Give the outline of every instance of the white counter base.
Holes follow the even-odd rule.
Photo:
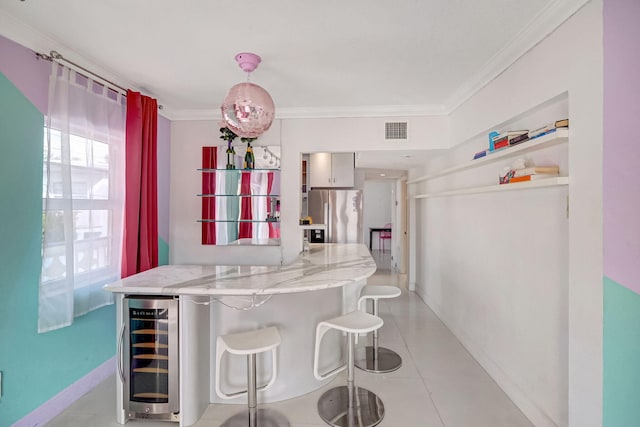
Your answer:
[[[277,326],[283,341],[278,350],[278,377],[274,385],[268,390],[258,393],[258,403],[266,403],[290,399],[316,390],[330,380],[319,381],[314,378],[312,367],[316,325],[321,321],[337,316],[355,308],[355,301],[365,281],[360,281],[342,288],[335,288],[312,292],[274,295],[263,304],[250,310],[240,310],[226,306],[219,302],[203,305],[210,300],[199,297],[181,297],[180,377],[181,401],[181,426],[187,426],[197,422],[210,403],[235,404],[246,405],[246,396],[223,401],[215,393],[215,341],[218,335],[244,331],[269,326]],[[234,356],[222,364],[223,370],[222,386],[225,390],[238,391],[246,387],[246,357]],[[342,337],[336,333],[327,335],[323,343],[321,358],[324,371],[337,367],[343,359]],[[271,372],[271,361],[268,352],[257,356],[257,372],[258,384],[265,384]],[[226,305],[233,301],[223,300]]]

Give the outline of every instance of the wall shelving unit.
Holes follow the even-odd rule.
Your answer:
[[[211,174],[233,177],[235,182],[229,193],[215,193],[215,186],[203,179],[202,193],[196,195],[202,199],[202,218],[196,220],[202,224],[202,244],[218,244],[213,227],[215,223],[227,223],[231,227],[235,227],[239,231],[240,224],[266,223],[279,230],[280,224],[279,217],[280,201],[279,186],[273,189],[273,194],[253,193],[251,189],[248,194],[241,191],[241,180],[243,175],[262,174],[272,173],[279,174],[281,169],[275,168],[247,169],[225,169],[201,168],[197,170],[204,175]],[[265,199],[268,216],[264,217],[248,219],[242,218],[242,203],[247,198]],[[216,198],[222,199],[236,206],[234,217],[223,216],[217,218],[213,216],[216,210]],[[275,239],[268,239],[274,242],[260,244],[274,245]]]
[[[240,203],[244,197],[255,198],[267,198],[269,204],[273,200],[278,202],[280,198],[280,194],[244,194],[238,191],[238,192],[230,194],[206,193],[197,194],[198,197],[205,198],[213,198],[217,197],[232,198],[238,203]],[[197,171],[207,173],[217,173],[231,175],[262,173],[279,173],[280,169],[219,169],[201,168]],[[272,223],[280,221],[273,219],[260,219],[248,220],[237,218],[213,219],[203,218],[196,221],[199,222],[234,222],[238,223],[243,222],[268,222]]]
[[[414,199],[421,199],[459,195],[465,195],[491,192],[520,190],[547,187],[569,185],[569,177],[554,177],[533,181],[508,184],[473,187],[433,193],[429,193],[413,196]]]
[[[515,146],[506,148],[478,159],[443,169],[437,172],[419,177],[406,183],[413,184],[438,178],[455,173],[460,172],[487,165],[502,160],[538,150],[568,143],[569,132],[568,128],[559,128],[553,132]],[[507,184],[501,184],[485,186],[480,186],[413,195],[412,199],[421,199],[483,193],[501,191],[508,191],[569,185],[569,176],[561,176],[532,181]]]

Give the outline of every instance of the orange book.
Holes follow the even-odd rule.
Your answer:
[[[559,175],[557,174],[533,174],[531,175],[527,175],[523,176],[513,177],[509,180],[509,183],[523,182],[527,181],[543,179],[552,177],[556,177]]]

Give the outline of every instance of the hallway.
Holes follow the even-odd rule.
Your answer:
[[[390,252],[372,251],[379,270],[369,279],[368,284],[393,284],[403,288],[400,298],[380,302],[380,314],[385,323],[380,333],[381,345],[393,349],[401,355],[404,363],[399,370],[388,374],[373,374],[356,370],[356,383],[378,394],[384,403],[386,414],[379,427],[523,427],[532,425],[420,298],[406,289],[406,277],[390,270]],[[115,427],[115,379],[111,377],[75,403],[50,423],[48,427]],[[326,425],[317,414],[316,403],[320,395],[327,389],[344,382],[347,374],[343,372],[327,386],[299,398],[267,405],[284,413],[294,427],[318,427]],[[195,427],[217,426],[228,417],[243,408],[236,405],[217,405],[211,404]],[[165,422],[134,421],[127,424],[142,427],[167,427],[171,425]]]

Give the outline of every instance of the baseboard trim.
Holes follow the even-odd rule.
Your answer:
[[[441,307],[426,295],[421,288],[415,291],[425,303],[451,331],[472,356],[483,368],[505,393],[532,423],[537,427],[559,427],[556,423],[531,400],[491,358],[478,346],[474,342],[468,335],[443,313]]]
[[[14,423],[12,427],[36,427],[43,426],[61,413],[77,400],[91,390],[100,383],[115,373],[116,367],[116,357],[114,356],[106,361],[77,381],[67,387],[33,411],[21,419]]]

